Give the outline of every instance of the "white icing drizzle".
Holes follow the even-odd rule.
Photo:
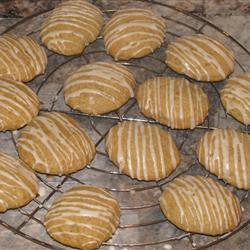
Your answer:
[[[25,204],[31,200],[35,197],[38,191],[38,182],[36,177],[33,172],[26,167],[23,162],[11,156],[4,153],[0,153],[0,184],[1,188],[0,193],[0,212],[3,212],[9,208],[14,208],[19,207]]]
[[[103,21],[102,12],[98,8],[84,0],[80,1],[75,0],[71,1],[67,1],[60,4],[55,8],[45,20],[42,26],[42,29],[40,33],[42,40],[46,45],[50,49],[59,53],[69,55],[73,55],[82,52],[85,46],[94,41],[98,35],[101,29]]]
[[[231,230],[238,225],[240,221],[241,213],[239,200],[225,188],[211,179],[200,176],[182,176],[177,178],[168,185],[160,198],[160,203],[166,217],[171,221],[173,220],[181,229],[188,231],[209,234],[213,235],[222,234]],[[167,210],[171,207],[171,211],[176,210],[180,217],[174,215]],[[172,203],[172,198],[176,202]],[[191,216],[187,215],[191,214]]]
[[[237,119],[247,125],[249,125],[250,123],[250,75],[248,72],[237,77],[231,78],[220,92],[222,102],[224,106],[228,113],[229,113]],[[240,114],[235,114],[235,113],[239,113]]]
[[[250,163],[247,159],[248,150],[250,145],[250,140],[249,135],[240,132],[232,129],[216,129],[216,130],[207,132],[202,138],[198,144],[197,153],[199,161],[211,172],[215,174],[220,178],[225,180],[231,184],[236,186],[239,188],[249,189],[250,185]]]
[[[147,130],[146,134],[148,134],[148,143],[147,143],[149,147],[149,151],[152,157],[152,163],[154,175],[156,180],[160,179],[159,174],[160,169],[164,168],[161,166],[161,162],[158,162],[157,159],[156,150],[156,146],[154,145],[154,141],[152,131],[153,130],[150,126],[146,126],[146,130]],[[160,166],[160,168],[157,167]],[[172,146],[171,144],[170,147]]]
[[[102,189],[92,186],[82,185],[73,187],[73,188],[61,195],[51,207],[45,217],[45,225],[50,235],[60,241],[65,243],[61,237],[68,237],[82,240],[78,240],[79,247],[83,245],[87,245],[94,242],[98,245],[112,235],[116,229],[119,223],[119,216],[120,218],[118,203],[109,193]],[[99,223],[95,223],[97,219]]]
[[[161,167],[162,175],[164,176],[168,175],[167,174],[164,161],[164,154],[162,144],[160,133],[159,129],[155,126],[154,127],[154,134],[156,135],[157,147],[157,151],[160,157],[160,164],[162,168]],[[177,160],[175,156],[175,153],[173,151],[173,147],[176,146],[172,144],[174,143],[169,136],[169,140],[168,141],[170,145],[169,147],[170,153],[172,164],[173,162],[173,166],[176,166],[178,164]]]
[[[95,153],[94,144],[85,132],[76,122],[66,115],[55,112],[46,112],[33,119],[31,123],[21,131],[21,135],[17,140],[17,148],[21,158],[25,161],[27,160],[25,156],[26,153],[32,156],[32,161],[27,162],[31,167],[45,173],[56,173],[60,175],[64,174],[66,172],[71,172],[81,168],[91,161]],[[54,169],[50,169],[52,165]]]
[[[30,121],[38,112],[39,106],[39,102],[38,98],[34,92],[28,87],[23,84],[23,83],[11,80],[5,79],[0,79],[0,108],[2,111],[0,115],[0,131],[4,131],[8,129],[15,129],[21,127]]]
[[[141,180],[158,180],[169,175],[176,167],[180,160],[179,153],[170,135],[159,127],[157,126],[141,122],[136,122],[124,121],[113,127],[109,132],[106,139],[106,149],[111,160],[119,167],[120,171],[127,174],[131,177]]]
[[[131,138],[132,134],[131,136],[132,130],[132,123],[128,123],[127,136],[126,146],[127,150],[126,160],[128,169],[128,171],[131,177],[134,178],[134,172],[132,166],[131,148]]]
[[[65,81],[64,88],[64,93],[66,104],[67,102],[70,106],[72,101],[77,98],[79,104],[75,105],[72,105],[73,109],[77,107],[80,111],[86,112],[86,103],[81,104],[81,100],[85,100],[84,97],[92,96],[93,98],[92,102],[97,103],[102,102],[112,102],[115,109],[119,107],[126,102],[129,98],[134,96],[133,88],[135,87],[135,80],[133,75],[128,69],[121,65],[113,63],[107,62],[96,62],[94,63],[88,64],[81,67],[75,72]],[[94,111],[94,113],[98,113],[98,106],[96,110],[95,109],[94,104],[92,108]]]
[[[197,75],[197,78],[201,78],[202,71],[205,75],[207,80],[209,80],[209,76],[207,71],[206,70],[201,64],[198,59],[191,54],[190,51],[189,47],[184,45],[184,43],[181,47],[177,42],[174,47],[173,45],[171,48],[172,49],[167,50],[167,54],[171,55],[175,57],[185,65],[186,66],[182,68],[180,73],[187,74],[190,72],[193,75]],[[173,65],[174,61],[172,62],[169,61],[168,63],[169,65]],[[187,60],[190,63],[186,63]]]
[[[142,113],[161,122],[173,128],[193,128],[204,120],[208,112],[208,99],[206,95],[202,90],[202,89],[183,78],[163,77],[156,77],[143,82],[139,87],[137,93],[137,99],[139,107]]]
[[[45,69],[47,65],[47,57],[44,49],[38,45],[38,43],[30,37],[25,36],[21,37],[17,37],[15,34],[8,33],[0,36],[0,61],[2,66],[0,70],[0,77],[23,81],[28,81],[33,79],[37,75],[44,73]]]
[[[107,52],[113,56],[114,56],[115,60],[122,59],[126,59],[134,57],[140,57],[147,54],[153,52],[156,48],[160,47],[165,35],[164,33],[165,29],[165,22],[161,17],[157,16],[151,11],[138,8],[131,8],[133,9],[120,10],[116,12],[106,25],[104,29],[104,41]],[[130,39],[132,41],[124,43],[124,41],[128,41]],[[128,56],[125,54],[131,54]]]
[[[179,72],[187,75],[197,80],[210,81],[215,80],[213,81],[223,80],[229,74],[233,71],[234,65],[234,57],[233,52],[226,48],[219,42],[207,36],[199,34],[180,37],[170,44],[166,51],[166,63],[175,70]]]
[[[139,130],[140,130],[141,123],[140,125],[140,123],[136,123],[135,125],[134,132],[135,144],[134,142],[135,147],[135,151],[138,155],[140,157],[135,157],[135,159],[137,167],[136,175],[134,176],[139,176],[141,175],[141,171],[144,172],[142,169],[142,165],[143,165],[141,162],[142,158],[141,160],[141,155],[142,153],[139,145],[139,141],[140,135],[141,135]]]

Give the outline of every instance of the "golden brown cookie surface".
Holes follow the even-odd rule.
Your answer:
[[[227,112],[234,117],[239,121],[247,125],[250,125],[250,74],[248,73],[244,73],[244,74],[231,78],[226,84],[220,92],[221,100]]]
[[[239,199],[226,188],[210,178],[206,178],[202,176],[198,176],[184,175],[185,176],[178,177],[168,184],[160,198],[160,206],[165,216],[174,224],[181,229],[186,231],[210,235],[220,235],[231,231],[240,223],[241,217],[241,209]]]
[[[105,26],[104,29],[104,42],[107,53],[113,56],[117,60],[126,60],[132,58],[139,58],[152,53],[155,49],[160,47],[162,43],[165,36],[165,23],[164,19],[158,16],[149,10],[137,8],[131,8],[117,11],[111,18]]]
[[[146,116],[154,119],[165,125],[178,129],[193,128],[197,125],[202,123],[208,114],[209,105],[207,96],[200,87],[191,83],[187,80],[183,78],[165,77],[157,77],[144,81],[138,88],[136,95],[137,100],[140,111]]]
[[[44,21],[40,35],[43,42],[47,47],[49,49],[57,53],[65,55],[74,55],[82,53],[82,52],[87,45],[95,40],[100,32],[103,22],[102,12],[95,6],[85,0],[69,0],[61,3],[54,9]]]
[[[67,245],[81,249],[96,249],[105,241],[109,239],[115,231],[119,224],[120,215],[120,211],[118,203],[112,195],[103,189],[98,187],[86,185],[78,185],[63,193],[54,203],[50,208],[45,218],[45,225],[47,230],[51,237],[60,242]]]
[[[17,129],[21,127],[30,122],[32,118],[38,114],[40,105],[39,100],[36,94],[27,86],[20,82],[8,79],[0,79],[0,131],[13,130]]]
[[[234,66],[234,62],[235,58],[234,54],[231,50],[227,48],[220,42],[210,37],[199,34],[193,35],[185,36],[178,38],[173,42],[169,45],[166,51],[166,62],[170,68],[179,73],[184,74],[194,79],[201,81],[219,81],[225,79],[229,74],[233,72]]]
[[[31,169],[29,169],[27,165],[19,159],[16,158],[5,153],[0,153],[0,208],[0,212],[4,212],[8,209],[14,208],[18,208],[25,205],[31,201],[37,195],[38,191],[38,181],[35,175]]]
[[[132,73],[124,66],[109,62],[93,62],[95,63],[88,64],[81,67],[69,77],[67,79],[64,85],[64,96],[67,104],[74,109],[91,114],[103,114],[115,110],[127,102],[129,98],[134,96],[135,79]]]
[[[65,114],[57,112],[44,112],[32,120],[23,130],[22,128],[20,135],[17,140],[17,150],[21,159],[29,165],[33,169],[39,172],[48,174],[61,175],[74,172],[85,167],[93,158],[95,154],[95,148],[94,144],[83,128],[81,128],[77,122],[69,116]]]
[[[200,162],[204,167],[212,173],[216,175],[220,178],[233,185],[239,188],[250,189],[250,135],[238,131],[233,129],[217,129],[210,131],[206,132],[199,142],[197,148],[197,155]]]
[[[47,65],[47,56],[44,49],[31,37],[27,36],[17,36],[12,33],[6,33],[0,36],[0,78],[6,78],[25,82],[32,80],[36,76],[40,74],[44,73],[45,69]]]
[[[175,170],[180,161],[180,154],[170,134],[158,126],[140,122],[124,121],[112,127],[107,136],[106,141],[106,149],[110,158],[119,168],[121,172],[139,180],[158,180],[168,176]]]

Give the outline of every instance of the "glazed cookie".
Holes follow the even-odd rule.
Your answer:
[[[169,45],[166,51],[166,62],[170,68],[179,73],[184,74],[194,79],[201,81],[219,81],[225,79],[229,74],[233,72],[234,66],[234,62],[235,58],[234,54],[231,50],[227,48],[220,42],[210,37],[199,34],[194,35],[185,36],[178,38],[173,42]]]
[[[32,38],[28,36],[17,36],[11,33],[6,33],[0,36],[0,78],[6,78],[26,82],[32,80],[36,76],[40,74],[44,73],[45,69],[47,65],[47,56],[44,49]]]
[[[53,203],[45,217],[45,227],[52,238],[66,245],[81,249],[96,249],[105,241],[112,237],[112,235],[116,230],[119,224],[120,216],[120,211],[118,203],[112,195],[103,189],[98,187],[85,185],[77,185],[64,193]]]
[[[100,32],[103,22],[102,12],[96,7],[90,3],[85,0],[68,0],[61,3],[53,10],[50,13],[43,23],[40,35],[43,42],[47,47],[49,49],[57,53],[69,56],[78,54],[82,53],[85,47],[91,42],[95,41]]]
[[[65,114],[57,112],[43,112],[42,114],[36,117],[23,129],[21,131],[20,135],[17,140],[17,150],[21,159],[29,166],[36,171],[42,173],[58,175],[62,175],[78,171],[80,169],[84,168],[93,158],[95,154],[95,146],[91,139],[75,120]]]
[[[127,102],[129,98],[134,96],[135,79],[132,73],[124,66],[109,62],[93,62],[95,63],[88,64],[81,67],[66,80],[64,86],[64,95],[66,103],[72,108],[89,114],[103,114],[117,109]]]
[[[221,100],[227,112],[239,121],[247,125],[250,125],[250,75],[249,73],[245,73],[237,77],[231,78],[220,92]]]
[[[197,154],[199,162],[208,170],[212,173],[216,175],[220,178],[233,185],[239,188],[248,189],[250,188],[250,135],[233,129],[218,129],[206,132],[199,142],[197,148]]]
[[[240,223],[241,217],[241,209],[239,199],[226,188],[221,185],[210,178],[206,178],[202,176],[198,176],[184,175],[185,176],[178,177],[168,184],[160,198],[160,206],[166,218],[179,228],[188,232],[199,233],[209,235],[220,235],[231,231]]]
[[[38,114],[40,105],[39,100],[36,94],[27,86],[20,82],[8,79],[0,79],[0,131],[13,130],[17,129],[25,125],[30,122],[32,118]]]
[[[191,83],[187,80],[183,78],[165,77],[157,77],[144,81],[138,88],[136,96],[140,111],[146,116],[154,119],[172,128],[181,129],[189,128],[193,129],[197,125],[202,123],[208,114],[209,105],[207,96],[200,87]]]
[[[34,198],[35,198],[38,193],[38,181],[35,175],[32,170],[27,167],[21,160],[13,157],[5,153],[0,153],[0,212],[5,212],[7,209],[18,208],[23,206],[30,202]]]
[[[110,158],[119,168],[121,172],[139,180],[159,180],[170,175],[176,168],[180,161],[180,154],[170,134],[158,126],[142,122],[125,121],[120,123],[119,123],[110,129],[106,139],[106,149]]]
[[[149,10],[137,8],[131,8],[117,11],[111,18],[105,26],[104,29],[104,42],[107,53],[114,57],[115,60],[126,60],[132,58],[139,58],[147,55],[153,52],[155,49],[160,47],[164,39],[166,26],[165,21],[162,17],[158,16]]]

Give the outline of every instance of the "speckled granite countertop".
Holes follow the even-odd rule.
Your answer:
[[[205,18],[231,35],[241,43],[246,49],[250,50],[250,0],[158,0],[158,2],[168,4]],[[53,8],[60,0],[0,0],[0,32],[27,16],[40,11]],[[28,249],[33,250],[41,250],[46,248],[35,244],[9,231],[0,225],[0,250],[24,250]],[[215,250],[229,249],[232,250],[244,250],[249,249],[250,241],[250,227],[249,225],[237,234],[218,244],[209,248]],[[54,101],[55,93],[58,93],[62,79],[60,73],[70,72],[71,66],[57,73],[51,78],[49,83],[39,92],[39,97],[43,103],[43,108],[49,108]],[[213,29],[206,26],[203,30],[204,33],[212,35],[223,41],[233,49],[237,55],[237,59],[247,71],[250,70],[250,56],[237,44],[229,44],[227,40]],[[152,7],[150,4],[132,0],[95,0],[94,3],[103,9],[116,9],[120,7],[133,6]],[[177,244],[171,242],[159,245],[133,248],[134,249],[191,249],[189,242],[186,238]],[[157,201],[159,194],[154,192],[146,194],[142,193],[138,196],[136,195],[130,200],[124,196],[117,198],[121,198],[124,206],[128,206],[141,200],[146,204],[149,196],[153,201]],[[176,12],[170,11],[167,14],[169,18],[186,24],[199,29],[202,27],[202,23],[189,17],[185,17],[181,15],[176,15]],[[11,135],[8,133],[0,133],[0,150],[11,153],[16,154],[10,139]],[[144,214],[140,214],[140,218],[129,211],[123,219],[123,223],[131,223],[143,220],[149,216],[150,211],[145,210]],[[83,170],[87,177],[82,180],[91,183],[97,181],[102,184],[106,184],[111,181],[97,174],[92,178],[88,178],[88,170]],[[175,26],[173,22],[169,21],[168,26],[170,32],[180,34],[186,34],[191,31],[181,26]],[[22,222],[16,221],[15,211],[11,211],[6,215],[1,215],[0,219],[5,219],[11,224],[19,224]],[[25,233],[30,234],[40,232],[39,224],[28,223],[24,230]],[[98,141],[98,136],[93,130],[89,122],[81,118],[81,123],[88,131],[94,140]],[[131,240],[142,242],[151,238],[145,237],[137,232],[127,233]],[[189,150],[197,140],[196,136],[190,136],[183,150],[188,154]],[[39,19],[36,23],[32,23],[22,28],[21,33],[25,34],[31,31],[34,27],[39,28]],[[219,124],[223,127],[230,125],[240,127],[233,119],[221,120]],[[218,124],[221,110],[211,113],[211,120],[214,125]],[[138,185],[138,182],[134,182],[125,177],[120,177],[121,185]],[[96,120],[96,124],[99,130],[104,131],[110,126],[110,124]],[[245,214],[249,219],[250,209],[250,198],[244,203]],[[152,229],[158,234],[164,234],[163,225],[157,225]],[[59,108],[67,109],[59,97],[57,104],[56,102],[55,109]],[[52,244],[52,240],[45,236],[45,232],[43,229],[41,239]],[[157,210],[152,212],[156,219],[163,219]],[[153,8],[160,13],[165,12],[161,6],[154,6]],[[38,81],[43,78],[39,78],[31,83],[31,87],[35,89]],[[105,250],[112,249],[129,249],[127,248],[106,247],[100,248]],[[127,115],[133,116],[137,114],[138,110],[134,109]],[[24,210],[29,212],[34,208],[32,203]],[[201,85],[209,94],[211,90],[205,85]],[[147,75],[143,76],[139,75],[139,82],[149,75]],[[178,137],[174,131],[173,135],[178,142]],[[97,43],[91,47],[97,47],[102,45]],[[89,60],[95,60],[94,56],[89,56]],[[166,232],[172,233],[172,230],[166,228]],[[42,211],[37,216],[42,219]],[[23,215],[20,221],[25,220],[25,215]],[[183,136],[187,136],[188,132],[183,132]],[[92,164],[98,165],[98,159]],[[214,106],[219,105],[216,99]],[[55,63],[61,62],[59,57]],[[86,54],[92,49],[86,49]],[[234,74],[240,72],[237,68]],[[97,59],[104,59],[98,55]],[[203,133],[198,131],[197,134],[201,135]],[[113,166],[107,166],[112,169]],[[168,37],[166,44],[169,42]],[[158,69],[160,72],[160,64]]]

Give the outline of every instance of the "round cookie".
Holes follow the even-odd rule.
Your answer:
[[[86,185],[77,185],[64,193],[53,203],[45,217],[45,227],[52,238],[66,245],[81,249],[96,249],[105,241],[112,237],[119,224],[120,215],[120,211],[118,203],[112,195],[103,189],[98,187]]]
[[[32,120],[25,128],[21,130],[20,136],[18,137],[16,146],[20,157],[25,163],[37,172],[56,175],[62,175],[78,171],[78,170],[83,168],[94,158],[95,152],[95,146],[91,139],[84,130],[77,122],[69,116],[65,114],[57,112],[44,112]]]
[[[139,180],[159,180],[170,175],[176,168],[180,161],[180,154],[170,134],[158,126],[142,122],[128,121],[124,121],[111,128],[106,138],[106,150],[110,158],[119,168],[121,172]]]
[[[248,189],[250,188],[250,135],[233,129],[217,129],[210,131],[206,132],[199,142],[197,146],[197,154],[199,162],[209,171],[227,182],[239,188]]]
[[[126,60],[132,58],[139,58],[147,55],[153,52],[155,49],[160,47],[164,39],[165,35],[165,30],[166,26],[165,21],[162,17],[158,16],[153,12],[149,10],[137,8],[130,8],[117,11],[111,18],[107,23],[104,28],[104,42],[107,53],[114,57],[115,60]]]
[[[26,82],[32,80],[36,75],[43,74],[47,65],[47,56],[44,49],[31,37],[27,36],[17,36],[12,33],[6,33],[0,36],[0,78],[6,78]]]
[[[181,129],[189,128],[193,129],[197,125],[201,124],[208,114],[209,105],[207,96],[200,87],[191,83],[187,80],[183,78],[165,77],[156,77],[145,81],[138,87],[136,95],[137,100],[140,111],[146,116],[154,119],[172,128]]]
[[[38,114],[40,106],[39,100],[36,94],[27,86],[20,82],[8,79],[0,79],[0,131],[13,130],[17,129],[27,124],[34,117]]]
[[[185,175],[178,177],[168,184],[160,198],[160,206],[166,218],[179,228],[185,231],[210,235],[220,235],[231,231],[240,223],[241,217],[241,209],[239,199],[225,187],[216,182],[213,179],[200,176]]]
[[[133,74],[124,66],[109,62],[94,62],[81,67],[69,77],[66,79],[64,86],[64,95],[66,103],[72,108],[89,114],[103,114],[117,109],[127,102],[129,98],[134,96],[134,88],[136,83]]]
[[[32,170],[27,167],[21,160],[11,156],[5,153],[0,153],[0,213],[6,211],[7,209],[18,208],[23,206],[30,202],[34,198],[35,198],[38,193],[38,181],[35,175]]]
[[[230,79],[223,88],[220,92],[221,101],[227,112],[239,121],[245,124],[246,125],[250,125],[250,73],[245,73],[243,74],[238,76]]]
[[[103,22],[102,12],[95,6],[85,0],[67,0],[69,1],[64,1],[58,5],[55,9],[51,11],[49,15],[45,20],[42,26],[40,34],[42,41],[47,47],[49,49],[57,53],[69,56],[72,55],[76,55],[82,53],[85,47],[91,42],[95,41],[100,32]]]
[[[184,74],[190,77],[199,81],[219,81],[225,79],[229,74],[233,72],[234,66],[234,62],[235,58],[234,54],[231,50],[227,48],[220,42],[210,37],[200,34],[195,35],[183,36],[170,43],[166,51],[166,63],[170,68],[179,73]]]

